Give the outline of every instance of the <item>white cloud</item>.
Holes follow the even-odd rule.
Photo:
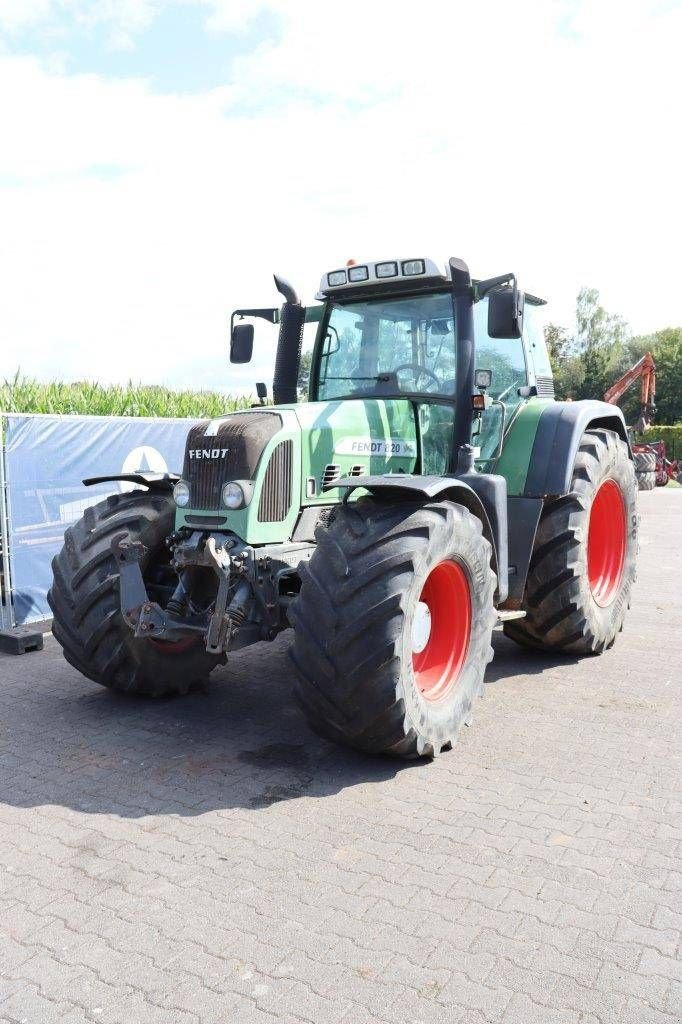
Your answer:
[[[566,322],[581,283],[599,286],[604,301],[643,331],[682,320],[677,278],[682,221],[678,196],[680,90],[675,45],[682,29],[682,9],[632,3],[450,3],[425,0],[419,3],[347,0],[342,7],[305,0],[201,0],[214,31],[242,30],[263,10],[278,14],[280,38],[242,55],[225,87],[195,96],[154,95],[144,82],[58,75],[31,58],[0,58],[0,95],[14,98],[0,107],[0,216],[3,227],[0,302],[0,374],[21,366],[25,372],[236,387],[272,374],[273,340],[264,333],[257,363],[242,370],[226,364],[226,325],[231,307],[278,301],[269,274],[283,272],[311,299],[322,271],[349,258],[384,258],[394,254],[463,255],[477,275],[516,269],[526,287],[551,299],[550,314]],[[155,6],[131,1],[123,32],[137,32],[130,10],[149,19]],[[11,7],[0,0],[0,21]]]
[[[58,32],[70,24],[85,31],[102,25],[109,29],[112,41],[124,41],[127,46],[132,45],[134,36],[148,28],[163,6],[167,6],[170,0],[0,0],[0,27],[11,34],[25,29],[38,27],[42,32]]]
[[[0,27],[12,31],[40,21],[44,21],[49,14],[53,6],[53,0],[0,0]]]

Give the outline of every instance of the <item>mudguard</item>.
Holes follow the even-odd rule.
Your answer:
[[[617,407],[597,400],[549,403],[539,418],[523,495],[527,497],[544,497],[565,495],[570,488],[574,464],[583,433],[589,428],[600,427],[615,430],[629,444],[623,412]]]
[[[150,490],[160,491],[166,493],[172,493],[173,488],[180,478],[178,474],[147,472],[124,474],[87,478],[83,482],[84,486],[88,487],[107,482],[127,482],[146,487]]]
[[[453,500],[469,509],[482,523],[484,536],[490,541],[493,551],[493,566],[498,578],[497,603],[501,603],[506,599],[508,591],[508,547],[507,492],[506,479],[490,474],[471,472],[461,476],[426,476],[411,474],[392,474],[343,477],[324,489],[346,488],[345,501],[356,488],[363,488],[373,494],[386,493],[398,499]]]

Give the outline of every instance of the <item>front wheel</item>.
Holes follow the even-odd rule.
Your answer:
[[[167,642],[136,638],[123,618],[119,598],[119,569],[111,549],[112,538],[123,533],[128,541],[141,541],[148,551],[141,565],[146,584],[163,593],[165,579],[170,575],[165,540],[172,531],[174,522],[174,504],[170,496],[137,490],[127,494],[114,495],[87,509],[82,519],[67,529],[63,549],[53,561],[53,582],[47,598],[53,613],[53,634],[71,665],[84,675],[103,686],[126,693],[160,696],[187,692],[193,684],[204,682],[214,667],[224,659],[207,653],[202,642],[187,641]]]
[[[635,473],[625,442],[614,432],[605,428],[585,431],[575,462],[570,493],[546,503],[539,524],[532,554],[523,602],[526,618],[506,622],[504,633],[521,645],[578,654],[599,654],[612,645],[623,623],[636,573],[638,522]]]
[[[491,568],[491,546],[483,535],[480,521],[462,506],[445,501],[418,506],[411,503],[387,504],[363,498],[356,503],[341,507],[329,528],[317,531],[317,547],[308,566],[301,570],[301,593],[291,612],[294,629],[293,659],[298,671],[296,695],[314,729],[328,738],[365,751],[408,758],[433,756],[453,743],[461,726],[469,720],[473,702],[482,693],[485,668],[492,657],[491,634],[496,618],[493,603],[495,576]]]

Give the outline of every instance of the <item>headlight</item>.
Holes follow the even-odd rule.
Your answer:
[[[336,287],[347,283],[346,270],[333,271],[327,275],[328,285],[331,287]]]
[[[229,509],[235,510],[241,508],[245,503],[245,496],[244,491],[240,484],[233,481],[225,484],[222,491],[222,500],[224,505]]]
[[[190,498],[190,490],[188,485],[185,481],[181,480],[176,483],[176,484],[173,490],[173,496],[177,506],[183,508],[189,504]]]
[[[393,261],[378,263],[375,266],[376,278],[384,278],[393,277],[398,275],[398,268],[397,263]]]

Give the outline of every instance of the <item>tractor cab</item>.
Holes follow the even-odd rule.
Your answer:
[[[470,443],[477,466],[490,469],[501,452],[504,437],[523,402],[534,395],[553,398],[554,392],[547,351],[536,315],[545,301],[518,291],[513,274],[484,281],[469,281],[468,272],[453,268],[453,260],[443,269],[427,258],[356,263],[324,273],[315,299],[322,304],[303,308],[290,285],[275,278],[287,301],[282,310],[237,310],[233,316],[231,360],[246,361],[239,344],[240,332],[245,331],[252,345],[253,329],[241,320],[252,315],[281,325],[274,389],[275,404],[296,400],[295,389],[286,374],[298,371],[302,323],[318,323],[307,396],[311,402],[350,401],[354,399],[406,400],[410,403],[421,443],[420,469],[428,474],[456,471],[459,446]],[[290,334],[284,319],[290,306],[299,311]],[[461,425],[457,446],[453,442],[457,408]],[[458,349],[466,349],[458,366]]]

